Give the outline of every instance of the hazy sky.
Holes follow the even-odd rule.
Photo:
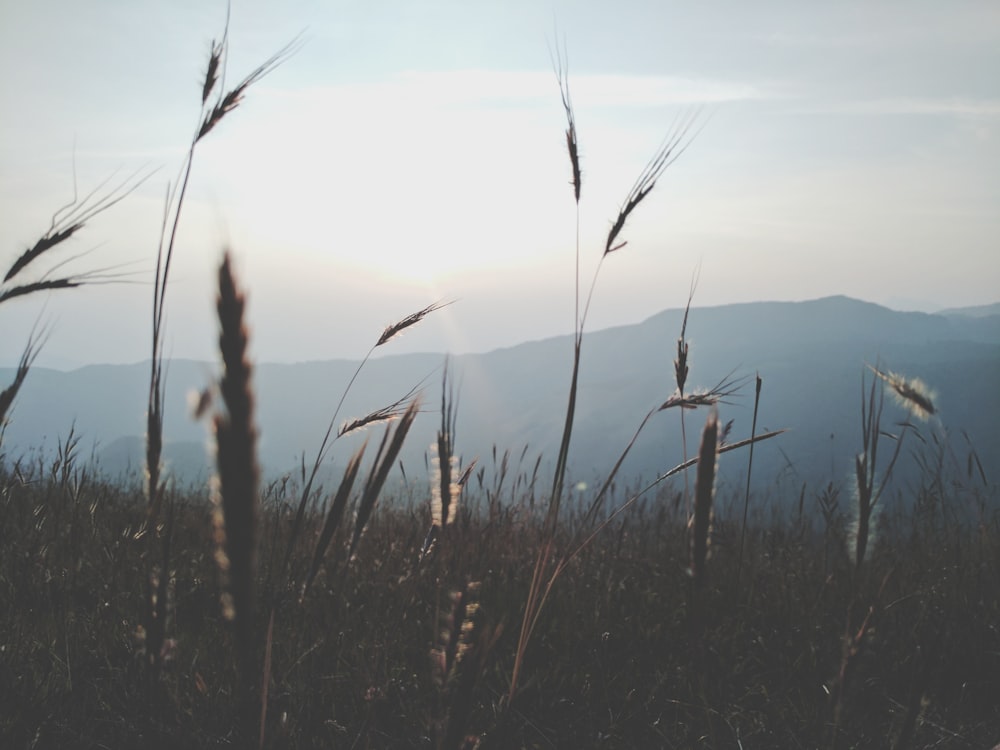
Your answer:
[[[603,264],[588,327],[637,322],[663,308],[683,306],[693,272],[701,266],[696,306],[845,294],[906,310],[994,303],[1000,296],[1000,8],[996,2],[572,2],[232,1],[230,84],[302,32],[300,51],[249,92],[244,103],[198,146],[168,299],[167,352],[176,357],[214,357],[213,278],[224,245],[232,246],[249,297],[253,350],[260,361],[362,356],[386,324],[439,299],[458,301],[391,346],[391,350],[480,351],[572,330],[575,224],[562,110],[549,50],[565,41],[584,170],[581,209],[581,275],[588,284],[619,205],[676,118],[701,107],[699,136],[632,216],[623,236],[630,244]],[[0,365],[15,362],[39,315],[51,331],[39,364],[137,361],[148,357],[152,272],[167,183],[175,178],[199,113],[200,87],[211,41],[223,28],[226,4],[199,0],[39,1],[0,4],[0,259],[4,268],[47,229],[52,212],[72,198],[74,168],[80,194],[114,173],[159,167],[159,171],[128,199],[92,222],[54,261],[85,253],[65,270],[120,267],[132,281],[0,304]]]

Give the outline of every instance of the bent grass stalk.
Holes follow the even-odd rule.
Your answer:
[[[416,325],[433,312],[451,304],[451,302],[434,303],[387,326],[359,364],[342,392],[321,442],[307,478],[305,479],[297,507],[282,566],[288,573],[292,554],[305,517],[305,510],[318,472],[334,442],[342,436],[375,423],[390,421],[404,416],[408,410],[402,408],[403,403],[413,398],[420,384],[391,405],[375,410],[364,417],[346,422],[334,433],[338,417],[345,400],[358,376],[377,348],[386,344],[408,329]]]
[[[117,204],[143,184],[153,173],[137,170],[106,191],[102,192],[114,176],[109,177],[81,199],[77,193],[74,171],[74,194],[72,200],[62,206],[52,215],[49,227],[33,245],[22,252],[8,268],[0,285],[0,303],[42,292],[76,288],[87,285],[113,283],[122,279],[126,274],[109,273],[112,269],[106,268],[59,276],[52,276],[65,265],[78,258],[72,257],[50,267],[37,279],[11,285],[26,269],[44,256],[50,254],[84,228],[91,220]],[[0,394],[0,440],[2,436],[6,417],[46,338],[44,330],[38,335],[36,322],[31,331],[17,367],[14,380]]]
[[[915,417],[925,421],[938,413],[934,403],[934,395],[923,381],[918,378],[908,378],[900,374],[888,371],[883,371],[876,367],[869,365],[869,369],[880,379],[890,387],[898,402]]]
[[[37,322],[29,334],[28,340],[23,350],[15,372],[14,380],[0,394],[0,443],[2,443],[3,432],[6,425],[6,417],[11,408],[18,393],[26,378],[31,367],[38,355],[46,337],[46,331],[37,332]]]
[[[585,529],[594,522],[612,485],[624,461],[648,422],[656,413],[680,407],[682,416],[688,410],[706,406],[711,407],[728,403],[727,398],[736,394],[744,384],[744,379],[733,379],[730,373],[712,388],[695,391],[685,396],[673,395],[660,405],[650,410],[641,421],[632,437],[626,445],[600,489],[584,517],[583,525]],[[686,450],[682,463],[687,462]]]
[[[348,560],[353,559],[364,530],[373,511],[389,472],[395,464],[400,451],[420,407],[420,397],[414,397],[393,430],[393,425],[387,426],[374,460],[358,505],[354,528],[348,551]]]
[[[79,232],[93,219],[122,201],[152,176],[153,171],[136,170],[106,192],[101,192],[114,176],[109,177],[81,199],[77,196],[75,178],[73,199],[53,214],[48,230],[30,247],[17,257],[4,276],[3,283],[7,284],[40,258],[54,250]],[[11,290],[0,292],[0,301],[42,289],[68,288],[82,285],[91,276],[85,274],[47,280],[47,273],[41,281],[21,286],[27,290],[12,294]]]

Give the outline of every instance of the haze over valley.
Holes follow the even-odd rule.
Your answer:
[[[894,490],[913,494],[917,463],[912,451],[934,460],[935,441],[947,441],[946,460],[963,469],[973,447],[989,475],[1000,463],[1000,316],[996,306],[934,315],[900,312],[845,297],[834,297],[799,303],[760,303],[691,309],[687,331],[690,347],[688,391],[711,387],[728,378],[744,383],[738,395],[719,407],[723,423],[732,420],[731,441],[749,437],[753,411],[753,378],[758,372],[763,382],[757,432],[785,428],[789,432],[756,447],[753,485],[773,498],[795,499],[804,484],[811,493],[849,479],[853,456],[860,450],[862,378],[871,383],[870,364],[923,380],[934,393],[938,416],[921,424],[887,396],[885,425],[910,419],[920,430],[920,439],[911,437]],[[530,472],[539,453],[546,468],[555,460],[567,396],[572,340],[565,335],[484,353],[453,356],[449,365],[458,398],[456,449],[467,462],[478,455],[488,483],[505,450],[510,452],[510,468]],[[585,339],[570,469],[573,480],[592,485],[608,472],[648,411],[664,402],[675,389],[673,367],[683,310],[665,310],[640,324],[591,332]],[[94,365],[66,372],[36,367],[24,385],[3,443],[8,459],[42,447],[50,451],[74,428],[82,457],[92,455],[111,476],[141,477],[148,362],[131,365]],[[302,457],[310,464],[336,404],[358,363],[349,359],[288,364],[259,363],[256,368],[261,460],[268,476],[296,475]],[[444,353],[388,355],[369,361],[352,389],[337,423],[382,407],[421,385],[424,410],[401,457],[409,481],[426,482],[425,456],[437,427]],[[180,482],[205,481],[210,460],[207,426],[190,418],[189,395],[211,383],[216,363],[176,360],[169,364],[166,401],[165,442],[169,469]],[[622,481],[648,480],[681,462],[679,412],[672,410],[654,415],[622,467]],[[721,487],[738,488],[746,474],[746,451],[721,457]],[[688,456],[693,455],[705,410],[687,412]],[[348,437],[334,449],[331,469],[342,467],[359,439]],[[13,379],[13,371],[0,370],[0,381]]]

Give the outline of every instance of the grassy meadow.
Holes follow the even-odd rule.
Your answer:
[[[70,452],[65,465],[6,468],[0,476],[0,715],[4,747],[257,746],[257,736],[241,740],[240,694],[249,687],[260,693],[265,645],[270,643],[264,747],[444,747],[442,724],[459,715],[462,733],[480,736],[484,747],[992,747],[1000,727],[998,649],[1000,539],[995,515],[979,526],[949,525],[936,510],[954,499],[929,487],[924,514],[882,518],[878,542],[859,576],[845,553],[844,527],[805,517],[776,519],[754,512],[747,528],[743,571],[737,579],[739,523],[717,523],[701,593],[693,589],[681,490],[649,496],[602,533],[574,559],[554,588],[525,655],[522,682],[512,702],[507,700],[519,626],[539,546],[545,541],[541,498],[490,503],[491,488],[466,487],[468,505],[422,561],[419,554],[430,523],[426,486],[380,500],[352,562],[346,558],[350,529],[337,529],[322,569],[300,603],[301,582],[309,567],[321,519],[308,520],[286,574],[283,564],[298,487],[269,485],[261,493],[257,614],[248,626],[260,672],[238,673],[233,628],[221,612],[209,491],[196,488],[175,494],[168,529],[145,527],[148,505],[141,485],[92,480]],[[492,629],[496,642],[472,640],[475,675],[442,679],[431,650],[440,649],[456,594],[471,582],[479,583],[472,639]],[[161,659],[150,661],[148,610],[156,591],[166,599]],[[582,518],[567,517],[556,544],[566,545]],[[260,726],[260,702],[253,702],[253,726]]]
[[[54,456],[13,454],[0,440],[0,746],[12,748],[226,747],[459,748],[991,748],[1000,741],[1000,516],[992,466],[983,466],[973,447],[959,455],[929,426],[939,418],[927,386],[876,365],[865,371],[859,394],[857,459],[851,480],[840,486],[804,486],[798,498],[752,498],[748,488],[716,491],[716,463],[733,459],[751,468],[756,442],[796,438],[777,430],[731,439],[725,426],[725,401],[739,390],[759,396],[768,373],[699,390],[688,384],[686,317],[677,342],[672,395],[638,422],[632,442],[614,448],[624,458],[654,413],[677,408],[684,416],[676,444],[697,446],[686,460],[643,488],[614,471],[582,493],[569,473],[578,379],[587,313],[600,274],[577,284],[575,347],[567,362],[567,405],[558,454],[511,462],[500,445],[491,457],[464,463],[455,424],[459,398],[446,365],[440,382],[346,423],[335,408],[327,432],[300,472],[272,481],[257,468],[254,382],[242,288],[226,253],[220,252],[218,299],[220,377],[197,407],[213,438],[218,471],[209,486],[177,486],[162,463],[164,420],[163,386],[169,370],[163,352],[171,261],[196,152],[264,76],[295,53],[294,42],[232,86],[222,79],[228,42],[224,35],[206,64],[198,123],[167,203],[153,286],[145,474],[108,479],[87,463],[69,424]],[[0,314],[10,314],[11,300],[109,280],[99,274],[65,274],[57,254],[79,229],[127,197],[144,176],[138,175],[57,212],[49,231],[13,261],[0,288]],[[612,218],[601,258],[627,251],[627,227],[666,170],[691,144],[702,121],[698,112],[679,118]],[[569,79],[556,58],[573,198],[579,206],[583,180]],[[0,422],[10,416],[46,333],[32,329],[14,382],[0,385]],[[319,482],[340,437],[366,428],[368,438],[333,485]],[[406,440],[433,441],[428,476],[399,477],[397,455]],[[373,335],[372,353],[440,308],[436,302]],[[437,435],[410,434],[417,411],[440,412]],[[920,464],[919,483],[893,483],[897,460]]]

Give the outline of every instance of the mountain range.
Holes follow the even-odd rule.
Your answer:
[[[709,388],[727,379],[742,383],[741,391],[718,407],[723,423],[731,421],[730,441],[750,436],[757,374],[762,382],[757,431],[787,429],[786,433],[755,447],[753,474],[755,490],[797,496],[802,485],[817,491],[829,482],[844,483],[851,474],[853,456],[861,450],[861,400],[873,376],[869,365],[921,379],[933,392],[937,415],[919,424],[900,464],[899,491],[912,491],[919,454],[929,456],[939,445],[958,471],[967,471],[973,449],[991,483],[1000,464],[1000,306],[945,311],[937,314],[899,312],[844,296],[801,302],[763,302],[691,309],[687,324],[690,372],[687,389]],[[490,484],[506,451],[513,471],[530,471],[540,454],[543,478],[554,463],[565,415],[573,352],[573,336],[561,336],[483,353],[450,357],[449,371],[457,394],[456,448],[466,461],[477,455]],[[44,456],[73,430],[80,437],[79,450],[112,476],[141,477],[149,362],[130,365],[91,365],[67,372],[33,367],[22,388],[3,439],[1,460]],[[573,481],[591,485],[607,474],[647,413],[664,402],[675,390],[674,361],[685,310],[670,308],[638,324],[586,333],[583,346],[570,470]],[[254,370],[261,461],[268,476],[297,473],[303,460],[310,465],[340,396],[360,363],[343,359],[289,364],[259,363]],[[337,422],[368,413],[422,385],[424,411],[417,420],[400,461],[408,480],[427,480],[426,458],[439,422],[443,354],[408,354],[370,359],[350,391]],[[217,364],[176,359],[168,364],[164,450],[173,474],[185,482],[203,482],[209,470],[208,426],[189,417],[188,395],[211,383]],[[694,453],[705,413],[700,409],[684,413],[685,452],[679,409],[654,413],[622,467],[622,483],[649,480]],[[720,460],[720,487],[739,488],[745,480],[748,453],[744,450],[727,453]],[[883,427],[892,433],[909,416],[887,397]],[[336,444],[330,470],[345,462],[362,436],[351,436]],[[0,383],[12,382],[15,371],[0,369]],[[370,437],[374,443],[382,428],[373,426]]]

